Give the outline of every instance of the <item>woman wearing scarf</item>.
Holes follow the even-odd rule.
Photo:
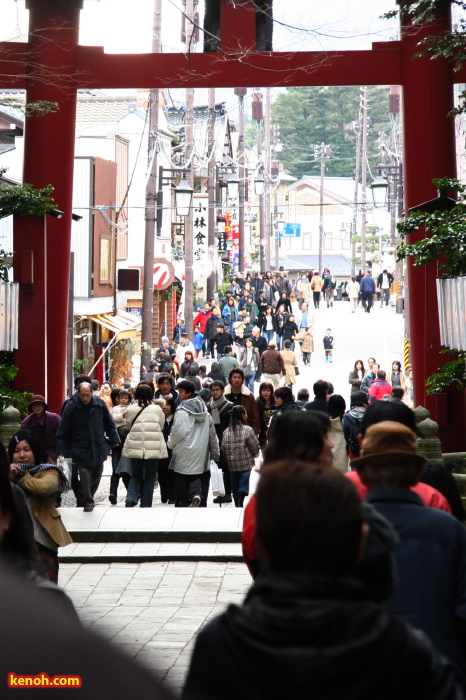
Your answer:
[[[67,531],[55,506],[56,494],[61,494],[69,488],[68,482],[61,468],[55,465],[40,463],[40,447],[33,434],[26,430],[21,430],[12,437],[8,447],[8,454],[11,466],[10,479],[24,490],[30,508],[34,529],[34,536],[41,560],[44,565],[49,580],[58,583],[58,572],[59,568],[58,549],[72,543],[72,539]]]

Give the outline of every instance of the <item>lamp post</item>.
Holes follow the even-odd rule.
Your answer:
[[[141,373],[144,366],[148,367],[151,357],[151,352],[153,328],[153,314],[154,292],[153,272],[154,258],[154,236],[146,229],[146,240],[144,262],[144,274],[142,308],[142,331],[141,338],[142,342],[141,359]],[[158,171],[158,190],[153,192],[147,200],[156,202],[156,212],[151,216],[155,215],[157,237],[161,237],[162,231],[163,203],[163,185],[167,185],[171,183],[176,176],[180,175],[180,170],[168,169],[159,166]],[[154,220],[146,212],[146,219]]]
[[[280,242],[280,237],[284,230],[285,226],[285,221],[281,219],[276,220],[276,227],[277,231],[275,241],[275,269],[278,273],[279,267]]]
[[[402,163],[389,165],[382,163],[377,168],[378,173],[371,185],[373,199],[375,208],[385,208],[389,211],[391,216],[390,233],[391,245],[395,248],[401,243],[397,236],[396,225],[397,219],[401,218],[403,214],[403,196],[402,173]],[[401,260],[396,262],[396,313],[403,313],[403,292],[404,280],[403,263]]]

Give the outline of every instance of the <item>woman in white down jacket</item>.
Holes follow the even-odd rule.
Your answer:
[[[165,421],[165,417],[160,405],[164,405],[164,400],[157,400],[153,402],[153,390],[147,385],[141,384],[136,389],[135,396],[136,402],[127,408],[126,427],[129,431],[123,450],[123,456],[131,459],[132,477],[128,487],[125,507],[134,507],[138,501],[142,482],[142,490],[140,507],[152,507],[154,486],[157,475],[158,460],[168,456],[165,440],[163,434],[163,428]]]

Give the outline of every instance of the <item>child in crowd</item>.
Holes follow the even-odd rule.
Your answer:
[[[200,332],[200,326],[195,326],[193,334],[193,342],[195,353],[195,359],[199,358],[199,355],[202,350],[204,338],[204,334]]]
[[[246,425],[247,415],[246,409],[242,406],[234,405],[231,411],[230,426],[224,431],[222,440],[221,449],[225,456],[230,473],[233,499],[236,507],[243,507],[244,498],[249,494],[249,480],[251,471],[255,464],[255,459],[259,454],[260,449],[258,440],[252,428]]]
[[[112,474],[110,482],[110,489],[109,500],[112,505],[117,504],[117,494],[120,477],[121,477],[126,488],[127,488],[131,477],[126,472],[119,473],[116,471],[121,458],[123,448],[126,438],[127,433],[126,426],[126,415],[127,409],[132,400],[132,392],[125,390],[120,390],[117,399],[117,404],[112,413],[112,417],[120,437],[120,445],[112,448]]]
[[[326,334],[323,339],[323,343],[325,352],[325,356],[326,362],[333,363],[333,356],[332,356],[334,344],[334,340],[331,334],[332,332],[330,328],[326,329]]]

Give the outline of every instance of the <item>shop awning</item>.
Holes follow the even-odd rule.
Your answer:
[[[88,318],[109,330],[117,336],[119,340],[130,338],[135,336],[136,332],[140,330],[142,322],[130,314],[119,310],[116,315],[108,314],[90,315]]]

